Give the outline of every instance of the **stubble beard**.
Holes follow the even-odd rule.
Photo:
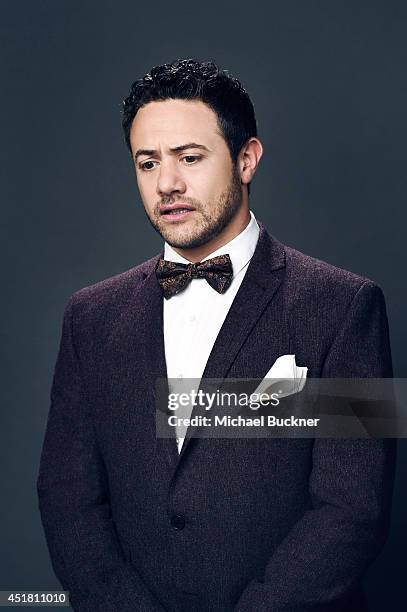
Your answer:
[[[234,167],[229,186],[219,197],[214,207],[210,206],[209,213],[198,199],[178,197],[158,202],[152,216],[146,212],[148,218],[153,227],[169,245],[176,248],[189,249],[200,247],[219,235],[229,224],[238,212],[242,202],[241,183],[240,178],[236,167]],[[169,226],[162,220],[159,209],[161,204],[170,204],[175,201],[188,204],[199,213],[199,220],[195,222],[194,227],[190,229],[183,228],[184,224]]]

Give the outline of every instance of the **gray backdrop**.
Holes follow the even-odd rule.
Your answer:
[[[157,252],[161,242],[145,219],[120,127],[120,106],[131,82],[154,65],[181,57],[213,59],[236,74],[247,88],[255,104],[265,154],[252,187],[252,209],[278,239],[309,254],[368,277],[381,284],[387,300],[396,377],[406,376],[405,263],[407,100],[406,75],[406,4],[401,1],[341,1],[219,2],[41,1],[1,0],[1,200],[3,225],[2,362],[1,458],[2,494],[0,589],[56,589],[37,510],[35,483],[48,408],[50,383],[59,340],[63,308],[71,292],[136,265]],[[406,442],[401,442],[391,536],[381,556],[370,570],[366,581],[373,610],[396,609],[404,602],[406,501],[404,479],[406,472]]]

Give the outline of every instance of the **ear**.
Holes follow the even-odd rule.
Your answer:
[[[253,177],[263,153],[263,147],[259,139],[255,137],[251,137],[244,145],[239,153],[238,160],[238,165],[240,172],[240,176],[242,184],[249,184]]]

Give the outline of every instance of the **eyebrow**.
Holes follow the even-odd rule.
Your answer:
[[[204,150],[210,152],[210,150],[204,145],[192,142],[192,143],[183,144],[176,147],[170,148],[171,153],[179,153],[185,150],[193,148]],[[156,155],[159,151],[152,149],[138,149],[133,157],[136,162],[138,157],[143,155],[148,156],[152,156]]]

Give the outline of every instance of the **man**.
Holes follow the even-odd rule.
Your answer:
[[[293,354],[311,377],[392,377],[392,371],[385,306],[382,292],[375,283],[302,254],[272,238],[249,210],[249,187],[262,154],[252,103],[239,82],[210,63],[183,60],[157,67],[134,83],[124,106],[123,124],[146,214],[165,242],[163,253],[126,272],[75,293],[68,302],[52,390],[51,404],[38,481],[41,515],[54,568],[76,611],[237,612],[363,611],[367,607],[359,581],[387,538],[395,454],[393,441],[377,439],[200,439],[177,432],[178,439],[157,437],[155,423],[155,381],[167,376],[170,388],[177,377],[205,379],[262,379],[280,356]]]

